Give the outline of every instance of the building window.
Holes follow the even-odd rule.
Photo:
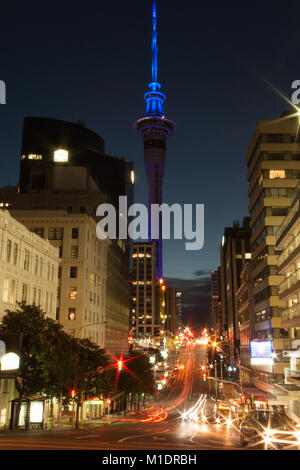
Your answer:
[[[76,245],[72,245],[71,248],[71,258],[78,258],[78,246]]]
[[[30,251],[26,249],[25,249],[24,266],[24,270],[29,271],[30,255]]]
[[[284,179],[286,176],[285,170],[269,170],[269,178],[272,179]]]
[[[286,197],[287,195],[287,189],[285,188],[270,188],[270,193],[271,197]]]
[[[68,320],[72,320],[71,321],[75,320],[76,314],[76,309],[74,308],[69,308],[68,311]]]
[[[30,160],[42,160],[42,155],[38,154],[28,154],[28,157],[26,157]]]
[[[9,288],[9,284],[10,280],[7,278],[4,279],[3,288],[3,302],[8,302]]]
[[[12,304],[14,304],[16,300],[16,282],[13,278],[10,282],[10,287],[9,298],[9,302]]]
[[[16,243],[14,243],[13,256],[13,263],[16,267],[17,264],[18,254],[18,244]]]
[[[42,227],[32,227],[31,226],[30,231],[37,234],[38,235],[42,238],[44,237],[44,228]]]
[[[38,264],[39,258],[36,254],[35,259],[35,273],[37,276],[38,272]]]
[[[72,300],[76,300],[77,298],[77,287],[69,287],[69,299]]]
[[[22,302],[26,302],[25,303],[27,302],[28,286],[27,284],[22,284]]]
[[[77,267],[75,266],[71,266],[70,269],[70,278],[77,278]]]
[[[43,275],[43,258],[40,258],[40,276],[42,279]]]
[[[283,135],[281,134],[267,134],[267,142],[272,143],[278,143],[283,142]]]
[[[268,159],[273,161],[277,161],[284,160],[284,155],[281,153],[271,153],[268,155]]]
[[[78,239],[79,235],[79,229],[77,228],[72,228],[72,239]]]
[[[275,216],[286,216],[288,212],[288,208],[286,207],[272,207],[272,215]]]
[[[51,240],[62,240],[63,238],[63,228],[49,228],[48,233],[48,239]]]
[[[7,261],[9,264],[11,259],[12,245],[12,241],[8,239],[7,242]]]
[[[36,303],[36,296],[37,290],[35,286],[33,289],[33,295],[32,300],[33,298],[32,302],[34,306]]]

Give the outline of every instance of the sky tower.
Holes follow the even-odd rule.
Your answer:
[[[148,237],[151,242],[151,222],[150,218],[151,210],[151,204],[162,204],[162,188],[166,155],[166,149],[167,137],[171,135],[174,131],[176,126],[174,122],[165,116],[163,105],[166,97],[160,90],[162,85],[157,82],[158,68],[157,63],[158,53],[157,30],[157,10],[156,1],[153,0],[152,9],[152,80],[149,86],[149,90],[144,96],[146,103],[146,112],[144,116],[136,121],[135,126],[136,131],[143,137],[144,147],[144,158],[148,184],[149,233]],[[163,275],[162,262],[162,233],[161,218],[160,216],[158,231],[159,235],[159,239],[155,240],[156,262],[156,280],[160,279]]]

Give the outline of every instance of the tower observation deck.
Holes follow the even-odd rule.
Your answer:
[[[144,96],[146,103],[146,114],[135,122],[135,130],[143,137],[144,147],[144,159],[146,172],[148,183],[148,200],[149,228],[148,237],[151,242],[151,204],[162,204],[162,188],[166,155],[166,149],[167,137],[172,135],[176,127],[175,122],[168,118],[164,113],[164,106],[165,96],[160,90],[162,85],[157,81],[158,69],[157,63],[158,53],[157,30],[157,9],[156,0],[153,0],[152,7],[152,80],[149,86],[149,90]],[[157,280],[163,276],[162,252],[162,222],[160,216],[158,232],[159,234],[159,239],[155,240],[156,262],[155,270]]]

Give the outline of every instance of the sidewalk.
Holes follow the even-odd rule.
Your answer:
[[[132,416],[128,413],[124,415],[122,411],[118,413],[110,414],[109,420],[103,417],[98,419],[92,419],[83,421],[83,425],[79,424],[79,430],[72,429],[72,423],[68,422],[63,422],[61,427],[56,426],[51,429],[43,428],[45,429],[27,429],[29,430],[21,429],[14,430],[4,429],[0,429],[0,437],[4,434],[26,434],[30,433],[36,434],[57,432],[72,431],[84,430],[102,425],[104,424],[109,425],[114,424],[121,421],[121,419],[130,417]]]

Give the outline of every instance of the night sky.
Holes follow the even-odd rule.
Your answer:
[[[224,227],[247,215],[248,204],[245,154],[258,119],[279,117],[286,104],[267,84],[266,79],[290,97],[292,80],[300,79],[299,61],[300,29],[299,23],[300,1],[288,0],[284,3],[264,0],[247,2],[219,1],[213,2],[158,0],[159,59],[158,78],[167,97],[164,112],[178,123],[176,133],[169,140],[163,194],[166,203],[205,203],[205,247],[200,251],[184,251],[184,241],[164,241],[164,274],[183,289],[186,314],[196,322],[208,313],[209,271],[219,265],[219,246]],[[151,79],[151,0],[109,1],[69,1],[13,1],[1,3],[0,56],[0,79],[7,83],[7,104],[0,106],[0,148],[1,164],[0,185],[15,184],[18,180],[22,125],[24,116],[45,116],[71,121],[84,120],[87,126],[105,139],[107,153],[135,161],[137,177],[134,201],[147,203],[146,182],[141,138],[133,131],[133,122],[145,112],[143,96]]]

